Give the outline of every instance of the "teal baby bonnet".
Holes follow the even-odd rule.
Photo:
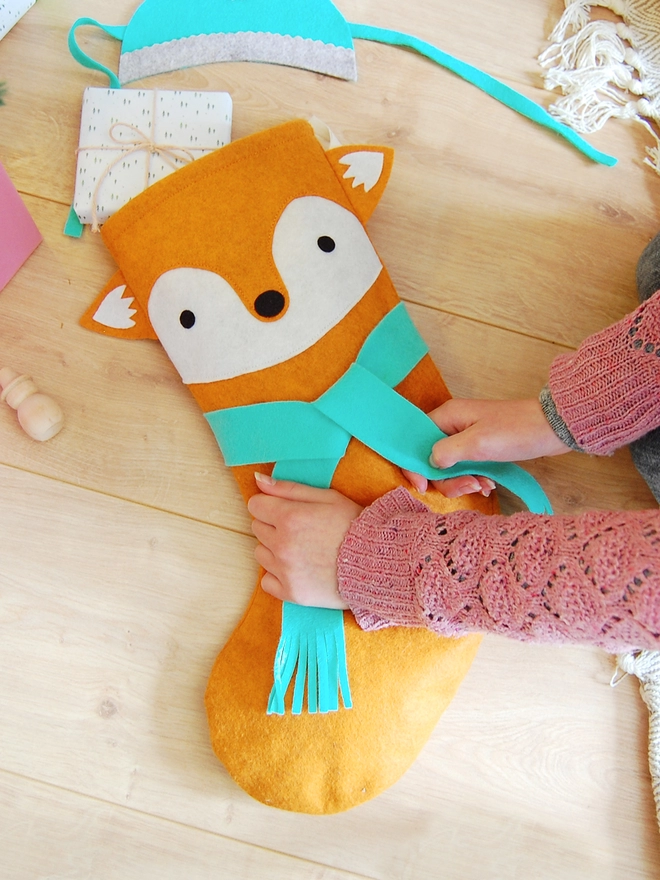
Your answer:
[[[173,70],[221,61],[241,61],[266,62],[301,68],[350,80],[358,79],[353,39],[367,40],[411,49],[466,80],[520,114],[560,135],[593,160],[609,166],[617,160],[593,148],[572,129],[552,117],[542,107],[504,83],[417,37],[396,31],[347,21],[330,0],[143,0],[126,26],[103,25],[91,18],[79,18],[69,32],[69,48],[74,57],[84,66],[103,71],[109,77],[111,87],[118,88],[123,84]],[[75,38],[76,29],[84,25],[94,25],[122,43],[118,75],[83,52]]]
[[[122,41],[118,80],[121,84],[168,71],[220,61],[259,61],[299,67],[349,80],[357,80],[357,71],[352,39],[348,23],[330,0],[287,0],[283,3],[263,0],[144,0],[125,27],[106,27],[91,19],[81,19],[74,24],[74,29],[81,24],[95,24]]]

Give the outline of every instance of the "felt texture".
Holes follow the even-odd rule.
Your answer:
[[[268,703],[268,714],[285,714],[285,700],[287,691],[296,671],[291,710],[294,715],[301,715],[306,690],[308,711],[325,713],[338,710],[340,693],[344,708],[352,708],[347,668],[343,612],[332,609],[306,607],[287,602],[283,604],[282,629],[274,664],[274,681]]]
[[[382,266],[361,224],[352,212],[328,199],[315,196],[302,196],[287,204],[277,223],[271,247],[273,261],[280,277],[278,283],[254,296],[248,313],[228,281],[212,271],[188,268],[169,270],[159,277],[150,293],[150,316],[155,330],[186,383],[201,383],[233,377],[282,362],[307,349],[354,306],[379,275]],[[183,307],[199,318],[189,333],[182,333],[177,317]],[[264,315],[278,320],[255,322],[254,316],[263,317],[262,298],[276,298],[277,308]],[[317,244],[329,230],[336,248],[328,254]],[[195,346],[189,343],[195,335]]]
[[[285,401],[230,408],[206,414],[228,464],[246,464],[277,458],[273,477],[292,480],[320,487],[330,487],[335,469],[353,435],[386,459],[436,478],[476,472],[498,477],[505,486],[517,492],[535,512],[550,512],[550,505],[542,490],[529,474],[513,465],[498,463],[464,463],[442,472],[428,467],[428,449],[443,435],[429,418],[390,388],[410,373],[428,350],[409,318],[403,303],[399,303],[371,330],[354,363],[344,376],[315,402]],[[340,690],[345,707],[351,707],[342,613],[330,609],[301,608],[285,601],[283,607],[282,632],[276,654],[273,685],[267,712],[284,714],[286,692],[296,670],[292,713],[301,713],[306,686],[308,712],[337,710]],[[365,388],[351,381],[357,369],[357,375],[369,378]],[[270,445],[268,438],[275,438],[277,449]],[[325,408],[328,397],[332,398],[329,411]]]
[[[71,28],[69,43],[70,51],[80,63],[107,73],[113,88],[143,77],[200,64],[222,61],[260,61],[294,66],[351,80],[357,79],[356,63],[349,25],[330,0],[289,0],[280,4],[258,0],[185,0],[144,0],[125,27],[108,27],[88,18],[78,19]],[[75,30],[82,25],[95,25],[122,42],[118,77],[81,50],[75,39]]]
[[[24,204],[4,168],[0,164],[0,290],[5,286],[41,242],[42,237]]]
[[[357,80],[355,55],[353,50],[302,37],[258,32],[224,33],[201,34],[180,39],[123,53],[120,59],[119,78],[122,84],[160,73],[210,63],[228,61],[247,61],[269,63],[302,68],[348,80]]]
[[[352,80],[357,79],[353,37],[411,49],[455,73],[517,112],[559,134],[594,161],[609,165],[616,164],[616,159],[593,148],[573,130],[555,119],[540,106],[495,78],[417,37],[393,30],[347,22],[329,0],[287,0],[278,4],[269,0],[144,0],[126,27],[106,26],[87,18],[74,22],[69,37],[69,46],[74,57],[86,66],[101,70],[109,76],[112,89],[133,80],[180,68],[220,61],[262,61],[299,67]],[[118,76],[85,54],[75,41],[75,30],[83,24],[96,25],[122,42]]]
[[[429,43],[416,37],[396,31],[359,24],[351,23],[350,27],[353,37],[412,49],[443,67],[447,68],[489,95],[522,115],[560,135],[590,159],[606,166],[616,165],[617,159],[595,149],[571,128],[550,115],[545,109],[510,87],[481,70],[446,53]]]
[[[468,669],[480,638],[440,639],[423,631],[395,630],[363,634],[348,612],[343,615],[352,708],[326,713],[291,714],[296,685],[294,680],[285,698],[286,715],[266,714],[280,635],[282,604],[263,592],[258,584],[246,614],[220,653],[209,678],[206,700],[212,746],[238,784],[260,801],[283,809],[320,814],[345,810],[371,798],[395,782],[415,758]],[[102,234],[120,269],[81,320],[88,328],[130,338],[156,336],[155,324],[169,322],[165,346],[176,367],[186,339],[197,348],[192,332],[205,317],[194,290],[169,313],[167,301],[151,299],[156,282],[167,272],[183,268],[214,272],[228,284],[255,326],[276,328],[287,314],[262,319],[254,307],[262,291],[280,290],[291,309],[292,292],[284,285],[285,263],[273,244],[288,206],[302,198],[326,199],[363,222],[372,211],[389,174],[393,153],[384,147],[381,179],[369,191],[346,174],[342,157],[378,148],[352,146],[324,152],[308,123],[296,121],[235,142],[183,168],[141,193],[103,225]],[[320,396],[350,368],[373,328],[400,303],[384,267],[373,281],[363,277],[364,293],[347,313],[338,305],[335,324],[318,323],[316,341],[300,352],[261,368],[225,379],[220,365],[214,379],[189,386],[203,411],[286,400],[308,403]],[[353,438],[336,469],[331,484],[363,505],[404,482],[400,469]],[[448,391],[427,353],[396,387],[426,412],[448,398]],[[469,496],[454,501],[430,490],[424,501],[440,511],[464,508],[496,513],[497,499]],[[302,262],[339,256],[340,247],[328,252],[312,241],[300,247],[287,231],[290,249]],[[233,468],[245,498],[257,491],[253,464]],[[102,305],[107,293],[113,300],[110,322],[128,327],[104,326]],[[176,310],[195,312],[196,323],[186,329]],[[273,461],[257,466],[264,473],[272,471]],[[323,296],[312,284],[310,297]]]
[[[126,28],[125,26],[110,26],[102,24],[94,19],[87,17],[76,19],[69,32],[68,39],[68,47],[73,57],[82,65],[90,69],[101,71],[108,76],[111,89],[118,89],[122,86],[115,73],[107,67],[86,54],[77,43],[75,34],[77,29],[82,26],[90,26],[97,27],[110,36],[117,40],[122,41]]]
[[[129,52],[152,45],[202,34],[256,32],[279,34],[313,40],[321,40],[345,48],[353,48],[350,32],[342,15],[330,1],[289,0],[280,4],[264,0],[241,0],[240,4],[232,0],[187,0],[186,4],[178,0],[144,0],[131,19],[124,38],[123,52]]]
[[[80,221],[76,213],[73,205],[71,205],[70,209],[64,229],[64,234],[69,237],[80,238],[84,231],[84,226]]]
[[[343,811],[373,798],[396,782],[411,764],[452,699],[478,649],[480,636],[442,640],[427,632],[398,628],[365,635],[349,612],[344,614],[346,644],[353,708],[329,714],[266,715],[263,707],[272,686],[272,668],[255,660],[264,653],[274,655],[278,644],[280,603],[257,587],[246,615],[215,662],[207,688],[206,703],[214,750],[231,775],[250,795],[268,805],[299,812],[326,814]],[[254,658],[250,666],[250,687],[245,686],[243,666],[246,657]]]
[[[313,403],[283,401],[217,410],[206,414],[228,465],[240,465],[274,460],[278,462],[273,475],[279,478],[301,481],[295,473],[302,462],[307,462],[307,482],[319,487],[329,487],[332,474],[331,460],[340,461],[352,436],[386,459],[409,471],[420,473],[430,479],[441,479],[475,473],[492,478],[520,497],[534,513],[552,513],[550,503],[538,483],[525,471],[510,463],[465,461],[443,471],[428,464],[428,452],[436,442],[446,436],[423,412],[391,389],[410,372],[427,351],[401,302],[370,333],[356,359],[345,374]],[[320,474],[314,476],[313,460],[320,460]]]
[[[409,319],[404,304],[400,303],[377,324],[365,341],[355,362],[341,379],[313,403],[283,401],[228,408],[205,414],[229,466],[277,460],[272,476],[329,488],[337,464],[353,436],[388,460],[432,478],[477,472],[497,479],[522,498],[533,512],[552,512],[546,496],[531,476],[512,464],[464,462],[443,472],[428,465],[428,449],[444,435],[423,412],[390,389],[415,368],[428,349]],[[340,685],[345,706],[350,707],[350,698],[341,613],[325,609],[300,609],[285,601],[281,636],[276,655],[273,688],[269,701],[268,712],[285,713],[284,695],[297,669],[292,711],[300,714],[307,683],[309,712],[337,710]],[[334,251],[334,240],[323,236],[317,241],[332,241],[332,247],[323,247],[322,251]]]
[[[91,224],[95,218],[101,224],[143,189],[190,161],[227,144],[231,140],[232,98],[225,92],[135,89],[122,91],[116,89],[86,88],[83,95],[74,199],[74,208],[80,223]],[[93,211],[94,197],[97,205]]]

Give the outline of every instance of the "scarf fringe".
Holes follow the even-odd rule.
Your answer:
[[[566,0],[566,8],[550,37],[551,44],[539,57],[547,90],[559,89],[563,95],[548,110],[553,116],[580,133],[591,133],[602,128],[610,118],[632,119],[645,126],[655,140],[655,146],[646,148],[647,156],[644,161],[660,175],[660,138],[653,124],[660,120],[660,95],[654,100],[645,78],[643,61],[633,45],[632,32],[625,22],[590,20],[591,9],[595,6],[605,7],[625,19],[631,6],[631,0]]]

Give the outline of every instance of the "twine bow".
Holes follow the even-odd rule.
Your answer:
[[[109,135],[114,144],[108,145],[90,146],[79,148],[77,152],[97,150],[121,150],[121,154],[108,164],[97,180],[92,200],[92,222],[91,227],[93,232],[99,232],[98,211],[97,202],[101,187],[109,173],[120,161],[124,161],[129,155],[138,152],[145,151],[152,155],[158,154],[173,170],[177,170],[178,166],[177,162],[187,164],[195,158],[186,147],[170,144],[157,144],[147,135],[134,125],[124,122],[116,122],[109,128]],[[134,133],[134,137],[120,137],[114,133],[120,126],[129,129]],[[149,175],[150,163],[147,161],[145,168],[145,189],[149,184]]]

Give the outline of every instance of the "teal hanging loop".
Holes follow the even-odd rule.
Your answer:
[[[83,51],[78,44],[75,38],[75,32],[78,27],[83,26],[92,26],[100,28],[104,32],[118,41],[122,41],[126,30],[126,26],[110,26],[104,25],[91,18],[84,17],[76,20],[69,31],[68,40],[68,46],[72,55],[79,63],[88,68],[101,71],[107,75],[109,79],[111,88],[116,89],[121,88],[121,84],[115,73],[104,65],[92,58]]]

